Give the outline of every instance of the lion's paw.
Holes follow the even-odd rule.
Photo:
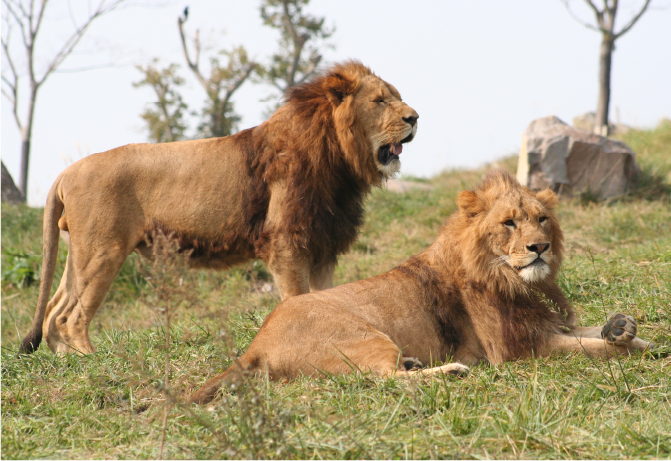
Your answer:
[[[404,368],[408,371],[413,369],[416,368],[422,368],[423,364],[417,358],[411,357],[403,357],[403,364]]]
[[[438,367],[439,371],[443,373],[449,374],[455,376],[465,377],[470,373],[470,369],[468,366],[455,362]]]
[[[626,345],[634,339],[637,333],[637,322],[633,317],[620,313],[615,313],[608,318],[606,323],[603,327],[601,333],[601,337],[611,344],[622,345]]]

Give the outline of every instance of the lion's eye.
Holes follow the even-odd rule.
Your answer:
[[[380,103],[385,103],[385,101],[383,97],[379,97],[373,102]]]
[[[505,226],[514,228],[516,227],[514,222],[512,221],[514,220],[508,220],[503,223]]]
[[[547,219],[547,217],[543,216],[541,217],[539,217],[539,223],[542,223],[546,221]]]

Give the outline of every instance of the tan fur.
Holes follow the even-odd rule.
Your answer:
[[[416,132],[418,114],[400,99],[398,91],[355,60],[336,65],[314,80],[293,89],[286,102],[267,122],[229,137],[161,144],[132,144],[84,158],[63,171],[50,190],[44,216],[44,263],[38,304],[31,332],[23,339],[22,352],[33,352],[39,345],[43,335],[52,352],[90,352],[95,350],[88,337],[89,324],[129,253],[148,254],[146,239],[155,229],[177,237],[183,250],[190,250],[193,266],[222,269],[255,257],[265,260],[284,298],[330,287],[336,258],[351,246],[363,221],[363,200],[369,191],[398,170],[400,152],[401,144],[412,140]],[[56,262],[59,229],[67,235],[68,253],[65,273],[53,298],[49,298]]]
[[[320,292],[306,294],[282,301],[267,318],[249,348],[231,369],[207,382],[191,399],[201,404],[213,398],[222,381],[238,379],[243,373],[268,373],[271,379],[293,378],[301,374],[347,373],[353,370],[371,371],[381,375],[406,374],[418,362],[429,366],[451,359],[458,362],[422,371],[426,373],[465,373],[468,367],[482,361],[495,364],[526,357],[575,352],[606,358],[617,352],[623,354],[647,348],[648,343],[636,337],[636,320],[622,314],[611,316],[604,327],[576,327],[576,314],[554,281],[562,259],[562,234],[554,210],[558,198],[549,190],[534,193],[521,186],[508,173],[496,172],[489,175],[478,189],[461,192],[458,199],[459,210],[450,217],[437,240],[428,249],[385,274]],[[537,265],[527,266],[540,256]]]

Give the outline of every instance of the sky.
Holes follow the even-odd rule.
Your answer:
[[[326,24],[336,29],[322,53],[326,64],[356,58],[398,89],[404,100],[420,114],[417,137],[401,153],[402,176],[431,177],[446,169],[474,167],[517,152],[526,126],[537,118],[555,114],[569,124],[574,117],[596,109],[600,34],[581,25],[570,16],[561,0],[493,0],[467,1],[445,0],[312,0],[305,11],[326,18]],[[228,0],[156,1],[142,5],[122,8],[96,21],[71,57],[43,85],[37,99],[29,177],[29,205],[43,206],[49,188],[62,169],[85,156],[134,142],[147,142],[147,131],[140,114],[155,98],[149,88],[134,88],[132,84],[142,78],[135,66],[159,58],[161,64],[178,63],[187,82],[183,97],[192,109],[200,109],[206,95],[184,63],[177,26],[177,18],[189,4],[189,18],[184,27],[189,38],[199,28],[202,42],[210,45],[211,53],[243,44],[253,59],[265,63],[277,47],[278,32],[262,25],[258,0]],[[611,91],[611,120],[637,127],[652,127],[671,115],[671,0],[653,0],[651,7],[628,33],[616,42]],[[75,0],[70,13],[53,1],[37,41],[38,68],[44,65],[62,39],[72,30],[71,15],[82,17],[87,2]],[[268,103],[260,101],[273,93],[271,86],[246,84],[234,96],[235,109],[242,115],[240,130],[260,124]],[[1,120],[1,158],[18,183],[20,138],[8,101],[3,96]],[[620,2],[619,24],[623,24],[642,1]],[[584,22],[594,23],[593,14],[578,0],[569,3]],[[208,54],[200,58],[206,66]]]

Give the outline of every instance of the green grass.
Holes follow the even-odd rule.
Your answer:
[[[579,355],[475,367],[467,378],[436,377],[401,380],[360,374],[276,383],[256,378],[238,389],[227,389],[222,397],[206,407],[190,408],[182,402],[211,375],[222,370],[247,348],[264,318],[277,302],[277,293],[263,290],[271,278],[262,263],[250,263],[222,273],[192,272],[188,279],[190,307],[177,310],[171,321],[169,395],[165,391],[165,322],[150,306],[155,302],[138,257],[129,258],[90,329],[99,352],[88,356],[54,357],[44,345],[32,356],[16,357],[20,337],[28,331],[37,298],[37,284],[26,281],[38,276],[41,263],[41,210],[2,204],[2,458],[156,458],[160,450],[166,394],[172,409],[167,422],[163,457],[174,458],[670,458],[671,449],[671,360],[667,355],[626,357],[608,362],[593,362]],[[655,341],[666,352],[671,340],[671,124],[665,120],[654,130],[632,131],[623,138],[635,151],[643,172],[640,189],[619,200],[606,204],[583,203],[578,199],[561,202],[559,212],[569,251],[558,282],[586,325],[600,324],[609,311],[621,310],[637,317],[642,338]],[[341,258],[335,277],[338,284],[380,274],[431,244],[443,220],[456,209],[456,195],[461,189],[475,185],[488,167],[477,170],[449,171],[428,180],[433,190],[413,190],[403,196],[379,189],[370,196],[363,233],[350,253]],[[515,159],[505,159],[496,166],[514,170]],[[59,254],[62,264],[66,253],[62,244]]]

